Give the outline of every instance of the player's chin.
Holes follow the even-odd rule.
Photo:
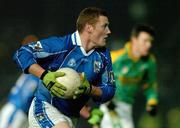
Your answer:
[[[143,56],[147,56],[149,53],[150,52],[145,52],[141,55]]]
[[[102,47],[106,46],[106,40],[104,39],[99,39],[101,40],[97,41],[97,43],[96,47]]]
[[[102,47],[106,46],[106,42],[102,42],[100,45],[100,47]]]
[[[106,39],[103,39],[101,44],[103,45],[101,46],[105,46],[106,44]]]

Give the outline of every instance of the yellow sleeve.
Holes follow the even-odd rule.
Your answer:
[[[111,51],[111,55],[112,63],[113,63],[121,56],[125,53],[125,50],[123,49],[119,49],[121,50]]]

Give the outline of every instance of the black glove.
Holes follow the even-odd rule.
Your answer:
[[[157,105],[148,105],[146,109],[148,113],[152,116],[156,116],[157,114]]]

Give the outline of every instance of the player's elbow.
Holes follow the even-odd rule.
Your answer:
[[[103,90],[102,93],[103,91],[102,98],[103,99],[102,102],[106,102],[112,99],[115,93],[115,87],[110,87],[108,88]]]
[[[100,98],[95,100],[95,101],[101,103],[99,104],[104,103],[112,99],[115,93],[115,88],[116,90],[115,86],[109,86],[109,85],[100,89],[102,89],[102,94]]]

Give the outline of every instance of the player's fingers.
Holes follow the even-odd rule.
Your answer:
[[[65,86],[59,83],[55,83],[54,87],[55,86],[57,86],[55,87],[64,91],[68,90],[67,89]]]
[[[65,75],[65,73],[63,72],[55,72],[55,77],[58,78],[56,77],[61,77]]]
[[[51,91],[55,96],[60,97],[64,96],[65,93],[61,90],[52,89],[52,91]]]

